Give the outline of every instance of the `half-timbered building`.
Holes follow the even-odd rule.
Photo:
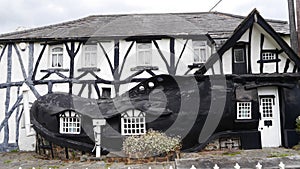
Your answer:
[[[249,123],[255,128],[253,133],[244,137],[252,136],[258,138],[254,140],[253,146],[246,144],[249,148],[272,146],[290,146],[296,143],[293,119],[300,113],[295,112],[293,107],[299,99],[298,92],[298,70],[300,66],[300,61],[298,57],[289,46],[289,31],[287,22],[263,19],[257,11],[253,10],[247,17],[217,12],[189,13],[159,14],[100,15],[83,18],[78,20],[0,35],[0,63],[3,78],[0,79],[0,110],[1,150],[9,150],[19,148],[23,150],[29,150],[34,148],[35,136],[30,122],[29,109],[32,103],[43,95],[58,92],[63,92],[87,98],[103,100],[120,96],[141,82],[151,77],[163,74],[175,76],[201,76],[221,75],[231,82],[234,97],[230,97],[231,101],[227,102],[225,110],[233,115],[232,124],[244,128]],[[80,115],[70,111],[59,114],[56,127],[46,122],[42,125],[49,125],[60,134],[78,134],[82,132]],[[126,119],[137,116],[136,120],[144,120],[146,113],[135,110],[123,112],[120,124],[127,124]],[[134,130],[127,125],[119,127],[120,135],[130,135],[129,131]],[[146,125],[139,128],[139,132],[144,133],[147,128]],[[155,83],[147,85],[154,87]]]

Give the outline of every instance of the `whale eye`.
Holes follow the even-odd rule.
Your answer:
[[[140,86],[139,89],[140,91],[144,91],[145,90],[144,86]]]
[[[157,79],[158,82],[163,82],[163,78],[159,77]]]
[[[149,82],[148,85],[151,89],[152,88],[154,87],[154,83],[153,82]]]

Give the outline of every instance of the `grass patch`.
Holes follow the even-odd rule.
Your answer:
[[[60,167],[56,166],[49,166],[46,168],[57,169]]]
[[[4,164],[8,164],[12,162],[11,160],[8,160],[4,161]]]
[[[231,156],[235,156],[241,154],[241,152],[239,151],[230,151],[222,153],[222,155]]]
[[[297,150],[295,151],[300,151],[300,143],[296,145],[291,149]]]
[[[16,153],[20,151],[17,149],[9,151],[12,153]]]
[[[107,169],[111,167],[112,165],[112,163],[105,163],[105,169]]]
[[[280,158],[290,156],[290,154],[284,153],[275,152],[271,153],[271,154],[266,157],[268,158]]]

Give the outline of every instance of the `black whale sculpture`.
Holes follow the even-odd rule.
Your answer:
[[[48,94],[37,99],[34,103],[31,109],[31,121],[37,133],[55,144],[88,152],[92,150],[94,146],[94,136],[92,119],[106,119],[107,123],[103,128],[101,139],[101,147],[106,150],[111,151],[121,150],[122,142],[125,136],[121,135],[121,114],[128,110],[135,109],[145,112],[146,120],[146,129],[150,128],[164,132],[170,135],[179,135],[182,139],[182,151],[198,151],[204,147],[209,141],[222,137],[237,137],[241,139],[243,149],[261,148],[260,137],[259,131],[257,130],[259,118],[258,110],[257,89],[246,90],[239,84],[220,76],[180,76],[160,75],[148,79],[142,82],[127,92],[112,99],[89,99],[65,93],[54,93]],[[59,131],[59,114],[68,111],[73,111],[80,115],[81,119],[81,130],[80,134],[61,134]],[[236,98],[235,93],[237,92],[245,94],[253,103],[252,113],[252,120],[242,121],[236,120],[235,107]]]

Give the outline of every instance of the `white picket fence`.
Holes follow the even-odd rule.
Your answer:
[[[258,162],[258,163],[255,167],[255,169],[262,169],[263,167],[263,165]],[[278,164],[279,169],[285,169],[285,164],[281,162],[280,162],[279,166]],[[237,162],[234,167],[233,165],[233,169],[241,169],[241,167]],[[214,169],[220,169],[220,167],[216,164],[211,168]],[[190,169],[197,169],[193,164]],[[170,169],[174,169],[171,165],[169,168]],[[128,167],[128,169],[133,169],[130,167]],[[22,169],[22,167],[19,167],[19,169]],[[32,169],[35,169],[35,167],[32,167]],[[151,167],[147,168],[150,169],[151,169]],[[108,169],[110,169],[109,166]],[[51,169],[53,168],[48,168]],[[87,167],[86,169],[88,169]]]

